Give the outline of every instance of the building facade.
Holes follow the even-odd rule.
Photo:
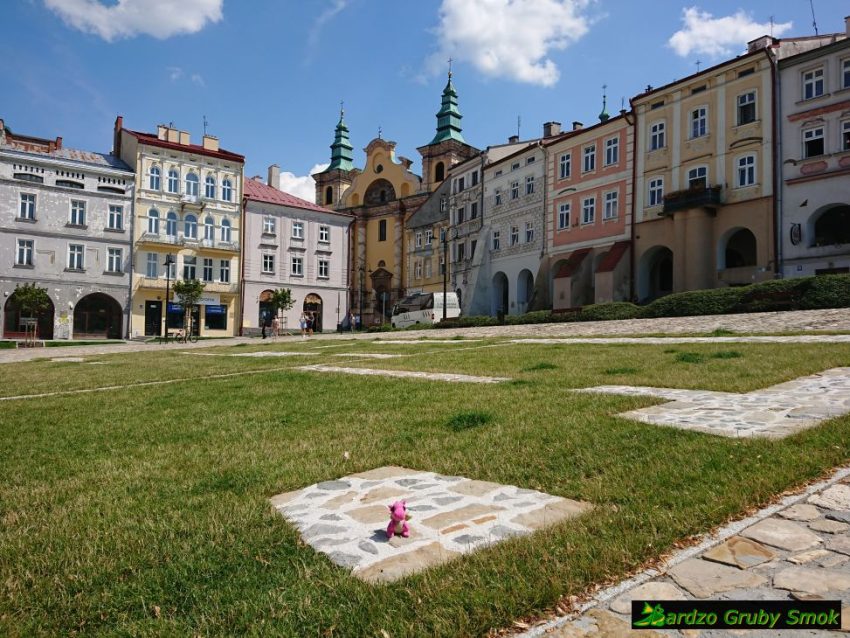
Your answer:
[[[205,135],[201,145],[191,144],[189,133],[162,125],[158,126],[156,135],[123,128],[123,118],[119,116],[115,124],[114,153],[135,169],[136,175],[134,204],[135,216],[132,292],[131,335],[135,337],[161,335],[167,330],[175,330],[183,325],[183,309],[173,298],[166,300],[167,289],[175,280],[196,278],[205,284],[204,296],[192,312],[194,330],[204,336],[232,336],[238,334],[240,325],[239,306],[240,242],[243,169],[244,157],[219,148],[218,138]]]
[[[124,338],[128,331],[129,293],[129,267],[131,252],[133,171],[116,156],[64,148],[60,137],[52,140],[14,134],[0,121],[0,285],[3,295],[2,335],[6,338],[24,338],[26,318],[15,297],[16,286],[31,283],[46,290],[52,304],[38,321],[38,339],[71,339]]]
[[[273,290],[289,288],[295,305],[287,311],[281,311],[279,318],[281,330],[297,329],[302,311],[314,318],[314,331],[333,330],[347,314],[349,227],[353,218],[349,214],[327,209],[279,190],[280,174],[278,166],[271,166],[266,184],[257,178],[246,179],[244,185],[242,307],[242,334],[257,334],[265,321],[267,325],[274,313],[268,301]]]
[[[442,292],[445,285],[447,292],[455,289],[449,288],[446,268],[448,247],[444,240],[449,221],[448,204],[452,182],[445,179],[420,207],[408,219],[405,225],[407,250],[407,281],[406,290],[407,294],[423,292]]]

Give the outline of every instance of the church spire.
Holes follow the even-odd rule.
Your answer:
[[[442,105],[440,110],[437,114],[437,130],[435,136],[429,144],[436,144],[443,141],[452,140],[465,143],[461,131],[460,121],[462,118],[458,108],[457,92],[456,92],[452,82],[451,60],[449,60],[449,65],[448,80],[442,94]]]
[[[331,162],[327,170],[340,169],[340,170],[349,171],[353,170],[353,159],[352,152],[353,148],[349,140],[349,130],[344,121],[344,111],[343,104],[341,101],[340,106],[340,118],[335,130],[335,136],[334,141],[330,148],[332,149]]]
[[[599,115],[599,119],[602,123],[606,122],[611,118],[607,111],[607,85],[603,85],[603,106],[602,111]]]

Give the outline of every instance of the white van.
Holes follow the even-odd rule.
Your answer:
[[[417,293],[407,297],[394,307],[392,313],[391,325],[395,328],[405,328],[409,326],[419,324],[427,325],[441,322],[443,318],[444,293]],[[460,307],[457,293],[452,292],[447,293],[446,318],[454,318],[460,316]]]

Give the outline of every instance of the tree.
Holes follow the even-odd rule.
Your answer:
[[[184,331],[189,334],[191,314],[192,309],[198,302],[203,294],[206,285],[196,279],[191,280],[179,280],[174,283],[173,289],[175,297],[179,297],[179,301],[184,309]]]
[[[289,310],[294,304],[291,294],[291,289],[283,288],[272,291],[268,301],[275,315],[276,315],[282,310]]]
[[[19,305],[23,314],[32,317],[39,317],[50,307],[51,302],[46,289],[37,287],[35,284],[28,283],[21,285],[17,285],[14,293],[15,299]]]

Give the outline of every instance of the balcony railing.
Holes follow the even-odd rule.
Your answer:
[[[152,233],[145,230],[140,237],[139,242],[154,243],[220,250],[235,252],[239,252],[239,244],[238,240],[225,241],[218,239],[210,239],[187,236],[182,233],[172,235],[161,233]]]
[[[238,290],[238,284],[234,283],[210,282],[204,282],[204,291],[210,293],[219,293],[236,294]],[[165,290],[167,281],[166,277],[153,277],[141,276],[138,281],[138,288]],[[170,278],[170,284],[173,288],[175,281],[180,281],[180,278]]]
[[[722,205],[721,196],[721,186],[699,186],[688,189],[674,192],[672,192],[664,196],[663,214],[668,215],[678,211],[699,207],[708,208],[716,208]]]

